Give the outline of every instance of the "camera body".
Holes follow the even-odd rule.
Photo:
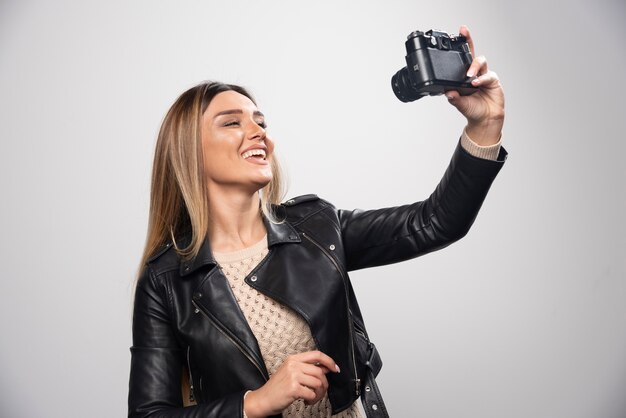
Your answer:
[[[416,31],[408,35],[405,45],[407,53],[406,58],[407,66],[399,70],[391,79],[392,88],[398,99],[404,102],[414,101],[422,97],[440,95],[449,90],[456,90],[462,95],[468,95],[473,93],[478,89],[471,85],[471,78],[467,77],[466,73],[473,59],[470,49],[465,36],[459,35],[451,35],[445,32],[432,30],[426,32]]]

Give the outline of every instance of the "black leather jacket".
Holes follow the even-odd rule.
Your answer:
[[[278,224],[266,222],[269,253],[245,279],[246,283],[299,313],[309,325],[318,349],[332,357],[341,368],[341,373],[327,375],[329,382],[328,394],[334,414],[348,407],[358,398],[354,353],[354,339],[362,337],[362,320],[358,307],[348,308],[351,287],[347,271],[407,260],[446,246],[465,235],[473,221],[493,180],[504,162],[506,151],[502,150],[497,162],[472,157],[459,144],[441,182],[427,200],[404,206],[366,211],[343,211],[312,194],[293,199],[277,207],[278,215],[286,220]],[[267,381],[268,375],[257,342],[236,302],[226,278],[217,266],[206,240],[197,257],[189,262],[182,262],[171,244],[166,245],[150,259],[137,285],[134,308],[132,353],[129,398],[129,417],[242,417],[242,397],[246,390],[259,388]],[[186,366],[189,371],[197,406],[182,408],[181,377]]]

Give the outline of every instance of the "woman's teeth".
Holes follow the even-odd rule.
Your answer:
[[[262,156],[264,159],[266,155],[266,152],[262,149],[255,149],[247,151],[241,155],[245,159],[249,158],[253,156]]]

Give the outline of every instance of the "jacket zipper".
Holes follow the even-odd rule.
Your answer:
[[[358,376],[355,357],[355,350],[353,337],[354,329],[349,303],[349,292],[347,278],[343,271],[339,266],[336,260],[326,251],[324,247],[304,232],[302,232],[302,236],[312,243],[325,254],[327,258],[331,261],[341,276],[343,281],[347,304],[347,314],[349,325],[349,336],[352,358],[352,363],[355,379],[354,378],[356,396],[360,396],[360,380]]]
[[[230,341],[238,348],[241,352],[257,369],[265,381],[269,381],[269,377],[266,376],[261,367],[247,352],[244,348],[227,333],[200,308],[194,300],[192,303],[196,309],[198,309],[204,316],[206,318]]]
[[[190,361],[190,346],[188,346],[187,351],[187,361],[189,378],[190,390],[189,398],[189,402],[195,402],[194,389],[194,384],[191,370]]]

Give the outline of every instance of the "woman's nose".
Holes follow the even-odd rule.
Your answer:
[[[249,132],[248,137],[249,140],[264,140],[266,135],[265,130],[264,128],[254,123],[252,127]]]

